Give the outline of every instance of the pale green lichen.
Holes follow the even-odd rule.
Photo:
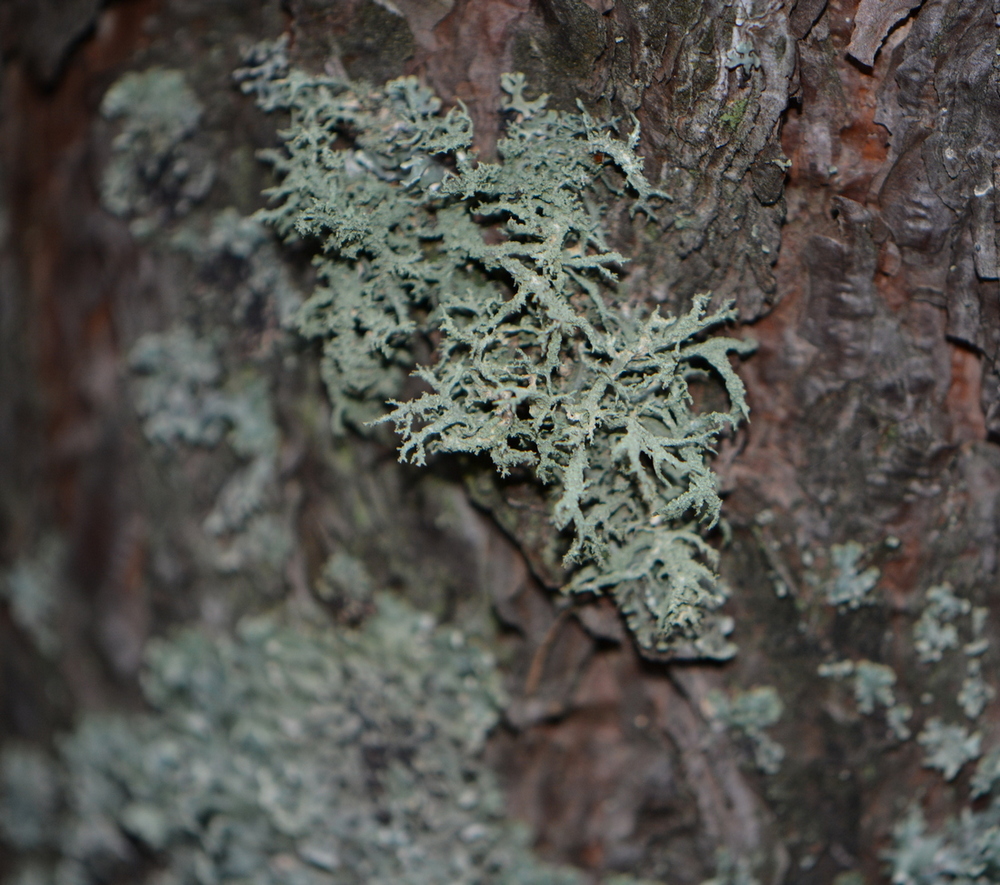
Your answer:
[[[979,759],[976,771],[971,782],[971,794],[974,799],[992,792],[1000,780],[1000,747],[994,747]]]
[[[907,724],[913,715],[913,709],[909,704],[901,703],[897,703],[887,709],[886,714],[886,720],[892,733],[900,740],[908,740],[912,735],[912,731]]]
[[[874,712],[877,703],[887,708],[895,705],[895,698],[893,690],[896,680],[896,673],[888,666],[865,660],[861,660],[856,663],[854,690],[858,709],[861,713],[868,714]]]
[[[487,733],[497,723],[503,698],[492,657],[455,629],[437,629],[433,620],[384,595],[374,616],[358,631],[332,629],[318,620],[281,614],[242,621],[235,636],[211,638],[193,629],[150,645],[143,689],[153,713],[129,716],[88,716],[62,746],[68,772],[62,818],[49,823],[48,835],[61,861],[41,882],[97,883],[110,880],[195,885],[234,883],[269,885],[390,885],[580,883],[579,873],[542,864],[529,851],[525,831],[504,818],[499,790],[481,755]],[[19,788],[0,797],[0,820],[7,821],[25,802],[39,805],[38,791]],[[21,757],[9,754],[1,771],[13,768]],[[35,844],[35,830],[17,837]]]
[[[261,510],[276,480],[276,459],[279,436],[272,414],[273,410],[267,380],[254,374],[246,379],[233,394],[223,394],[221,400],[225,416],[231,428],[227,436],[227,442],[234,452],[250,462],[232,474],[220,492],[212,511],[205,520],[204,525],[209,534],[219,535],[241,530],[245,527],[249,518]]]
[[[287,52],[289,38],[287,34],[282,34],[278,38],[259,42],[247,48],[243,55],[243,66],[233,74],[233,78],[240,86],[242,92],[254,95],[258,106],[267,112],[286,107],[287,92],[282,85],[289,73],[290,65]]]
[[[957,700],[965,715],[971,719],[977,719],[982,713],[988,704],[995,696],[995,689],[985,681],[982,674],[980,659],[974,658],[967,661],[967,672],[958,695]]]
[[[112,156],[104,171],[101,186],[102,203],[111,213],[130,220],[134,234],[146,234],[169,217],[183,214],[208,194],[215,177],[215,164],[190,147],[189,140],[197,128],[202,111],[200,102],[180,71],[155,67],[141,72],[128,72],[108,89],[101,104],[101,115],[116,125],[118,132],[111,144]]]
[[[211,340],[197,339],[186,326],[178,326],[166,332],[145,334],[137,342],[129,355],[129,364],[135,376],[134,397],[136,408],[143,421],[143,431],[150,442],[169,447],[181,442],[190,445],[212,447],[224,439],[237,455],[250,461],[273,460],[277,453],[279,433],[274,421],[268,382],[262,376],[251,372],[230,380],[227,390],[222,383],[222,369]],[[251,468],[258,473],[264,468]]]
[[[960,648],[965,658],[965,676],[957,696],[958,704],[969,719],[978,719],[997,692],[984,678],[982,660],[990,645],[985,633],[988,610],[982,607],[973,607],[969,600],[957,596],[948,582],[930,587],[925,594],[925,605],[913,630],[914,646],[919,660],[925,664],[938,664],[946,653]],[[968,641],[962,642],[963,635]]]
[[[255,307],[274,314],[277,327],[289,328],[302,302],[302,297],[294,283],[286,263],[281,260],[278,244],[270,231],[256,219],[241,215],[234,207],[228,207],[213,215],[208,232],[192,224],[181,226],[170,239],[171,246],[194,259],[202,272],[214,273],[222,262],[238,266],[238,283],[228,294],[232,302],[232,317],[235,325],[245,323],[248,312]]]
[[[324,340],[323,375],[331,396],[335,430],[379,420],[392,421],[402,439],[401,458],[421,465],[433,454],[453,452],[488,455],[502,474],[525,469],[551,489],[553,523],[567,534],[566,564],[574,568],[566,589],[576,592],[613,592],[642,644],[655,649],[697,637],[703,614],[724,599],[714,571],[716,556],[699,529],[718,520],[720,503],[707,457],[717,436],[747,415],[743,386],[730,365],[730,354],[750,351],[748,342],[704,335],[735,316],[729,307],[710,309],[708,296],[697,296],[688,313],[674,318],[618,301],[617,282],[625,258],[607,245],[604,218],[615,201],[646,212],[664,199],[644,178],[636,126],[626,135],[584,113],[547,111],[544,97],[527,100],[521,75],[504,75],[508,127],[497,148],[501,162],[477,161],[472,150],[472,121],[462,106],[443,112],[439,98],[410,77],[375,88],[297,72],[254,74],[272,67],[259,58],[237,78],[269,108],[287,107],[293,116],[283,151],[269,155],[282,182],[270,192],[276,207],[262,214],[284,237],[307,236],[317,241],[319,285],[298,316],[301,333]],[[687,382],[707,372],[725,385],[731,408],[726,412],[694,412]],[[411,370],[425,391],[409,399],[398,399]],[[432,358],[417,358],[430,343]]]
[[[985,681],[982,671],[982,657],[989,649],[989,642],[985,635],[986,621],[989,611],[984,607],[974,607],[971,611],[971,639],[961,648],[966,658],[966,675],[958,696],[958,702],[966,716],[971,719],[977,719],[996,695],[995,688]]]
[[[762,773],[773,775],[779,771],[785,755],[785,749],[766,733],[765,729],[777,723],[783,714],[784,706],[774,686],[760,686],[736,693],[730,698],[719,692],[713,692],[708,696],[711,716],[724,726],[742,733],[750,742],[756,766]]]
[[[212,446],[220,441],[227,429],[226,406],[215,390],[223,371],[211,341],[196,338],[188,328],[181,326],[167,332],[143,335],[135,344],[129,356],[129,367],[136,376],[134,391],[135,408],[143,420],[143,432],[150,442],[169,446],[181,442],[191,445]]]
[[[994,800],[987,809],[980,811],[965,809],[959,817],[950,819],[938,831],[929,831],[920,810],[914,807],[905,819],[894,828],[894,847],[886,853],[892,885],[989,885],[1000,880],[1000,805]]]
[[[864,605],[870,605],[874,603],[871,593],[878,581],[880,573],[877,568],[871,567],[861,570],[858,565],[864,554],[864,548],[857,541],[849,541],[845,544],[831,546],[830,557],[834,570],[834,577],[825,585],[826,599],[828,603],[845,609],[856,609]]]
[[[371,604],[374,593],[373,579],[362,561],[343,550],[339,550],[330,556],[324,564],[315,588],[318,597],[334,607],[341,619],[351,622],[360,618]]]
[[[873,715],[878,707],[884,708],[887,722],[893,735],[903,741],[912,735],[906,723],[912,717],[912,709],[908,704],[897,703],[894,690],[897,679],[896,673],[891,667],[863,659],[859,660],[845,660],[819,665],[818,674],[823,677],[841,680],[853,677],[853,692],[858,711],[865,715]]]
[[[971,609],[970,602],[955,595],[950,584],[944,583],[928,588],[925,594],[926,603],[920,618],[914,628],[914,644],[919,660],[923,663],[935,663],[941,660],[944,652],[959,647],[958,630],[955,621],[961,616],[967,615]]]
[[[230,381],[230,391],[223,388],[221,366],[211,340],[196,338],[186,326],[178,326],[166,332],[145,334],[137,342],[129,355],[129,365],[136,377],[134,385],[136,409],[144,421],[143,431],[150,442],[166,446],[182,443],[210,447],[225,439],[237,454],[245,458],[273,457],[277,451],[279,436],[274,420],[267,380],[253,372]]]
[[[981,734],[977,732],[970,734],[966,727],[958,724],[945,724],[939,717],[932,717],[916,739],[925,749],[924,767],[938,769],[947,781],[953,780],[965,764],[978,758],[981,752]]]
[[[212,447],[224,440],[242,464],[229,475],[202,527],[214,538],[234,536],[219,556],[219,566],[230,572],[257,558],[278,565],[291,546],[288,528],[265,511],[276,502],[277,478],[276,460],[280,441],[268,380],[260,371],[249,366],[226,377],[219,354],[226,349],[220,336],[197,338],[187,326],[179,325],[164,332],[143,335],[130,352],[136,408],[142,418],[145,435],[152,442],[171,450],[176,443]],[[280,261],[273,236],[263,225],[229,207],[213,215],[208,223],[195,221],[181,226],[169,237],[172,248],[191,258],[198,274],[213,279],[223,269],[237,281],[223,296],[231,302],[233,321],[240,324],[252,308],[262,317],[270,315],[272,329],[287,324],[302,302],[285,265]]]
[[[730,69],[741,68],[745,77],[749,77],[753,71],[761,68],[761,61],[751,40],[747,38],[742,38],[726,53],[725,66]]]
[[[203,528],[217,544],[216,566],[229,573],[256,561],[278,568],[291,551],[292,541],[287,521],[271,511],[277,502],[277,458],[280,436],[274,417],[269,385],[266,379],[252,370],[223,381],[223,370],[212,341],[196,338],[186,326],[178,326],[168,331],[143,335],[131,350],[129,363],[134,375],[134,399],[147,439],[170,453],[178,443],[212,448],[224,440],[242,462],[219,490],[213,507],[203,520]]]
[[[994,791],[1000,780],[1000,748],[994,748],[981,758],[971,781],[971,797],[976,800],[990,795],[989,803],[975,810],[965,807],[957,818],[951,818],[935,831],[929,831],[919,808],[912,807],[907,817],[894,828],[894,847],[885,855],[891,864],[891,881],[896,885],[983,885],[1000,881],[1000,799]],[[960,749],[953,764],[959,761],[963,754]],[[958,744],[967,744],[969,739],[963,741],[956,735]]]

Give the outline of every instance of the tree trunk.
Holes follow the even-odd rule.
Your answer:
[[[491,637],[512,698],[486,752],[505,785],[508,814],[530,824],[541,856],[604,877],[621,871],[663,882],[698,885],[733,860],[767,883],[887,882],[883,853],[914,802],[935,828],[967,806],[975,759],[996,744],[998,705],[993,702],[994,634],[1000,529],[1000,277],[997,256],[1000,89],[997,3],[984,0],[297,0],[259,5],[162,0],[17,2],[0,9],[0,563],[7,569],[0,607],[0,740],[48,745],[84,711],[140,707],[138,675],[146,640],[193,621],[224,632],[246,613],[317,594],[340,624],[363,622],[373,603],[357,586],[390,587],[446,622]],[[276,146],[280,118],[262,113],[231,79],[249,46],[285,32],[294,66],[378,83],[414,73],[449,104],[467,105],[481,158],[493,158],[502,129],[500,73],[519,70],[553,108],[638,119],[648,179],[671,195],[663,225],[616,221],[610,237],[631,260],[622,282],[626,298],[676,314],[700,291],[738,306],[737,335],[757,341],[756,353],[738,363],[751,408],[750,423],[720,442],[714,463],[725,501],[718,545],[738,652],[730,662],[644,659],[608,599],[561,599],[542,500],[532,485],[499,484],[477,464],[445,459],[426,472],[397,464],[388,438],[331,438],[317,351],[282,328],[283,294],[311,288],[310,252],[239,228],[273,182],[254,151]],[[176,70],[174,129],[134,137],[104,95],[125,73]],[[136,346],[144,340],[185,354],[172,376],[188,398],[158,430],[149,378],[166,365]],[[934,719],[982,734],[954,774],[934,758]],[[772,685],[785,710],[773,727],[737,721],[739,702]],[[223,422],[196,405],[213,396],[229,410]],[[926,591],[949,585],[952,609]],[[0,855],[0,874],[18,863],[13,850]],[[240,428],[275,438],[239,443]],[[785,749],[779,768],[766,761],[776,742]],[[353,578],[323,571],[335,559]]]

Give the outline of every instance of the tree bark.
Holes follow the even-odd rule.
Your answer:
[[[138,706],[137,669],[147,637],[194,620],[222,629],[248,610],[312,593],[327,557],[343,550],[378,584],[400,590],[444,620],[502,624],[495,638],[513,699],[489,753],[506,784],[509,812],[532,825],[542,855],[605,876],[617,871],[694,885],[714,874],[720,849],[749,862],[761,883],[827,883],[852,870],[869,882],[886,881],[881,853],[914,796],[933,825],[965,807],[971,764],[951,783],[926,766],[922,746],[893,732],[882,708],[865,714],[847,684],[818,675],[820,664],[851,659],[892,667],[896,704],[909,703],[913,736],[934,716],[982,731],[984,749],[997,741],[998,704],[970,718],[955,703],[968,663],[959,653],[923,663],[913,637],[929,588],[946,582],[996,625],[1000,506],[1000,269],[997,262],[1000,90],[997,3],[980,0],[660,0],[290,0],[258,6],[176,0],[13,2],[0,12],[0,561],[9,571],[35,556],[48,535],[64,539],[50,624],[59,642],[46,652],[9,602],[0,604],[0,739],[48,742],[82,709]],[[737,303],[740,334],[759,343],[738,369],[749,390],[751,423],[721,443],[716,458],[727,530],[717,537],[739,653],[729,664],[644,661],[606,599],[573,606],[553,595],[538,496],[522,486],[499,486],[456,461],[426,475],[398,465],[384,441],[329,439],[317,354],[281,331],[275,300],[255,283],[253,256],[178,244],[177,231],[209,244],[214,217],[229,206],[246,216],[262,205],[267,173],[252,154],[275,143],[277,125],[231,85],[243,49],[286,31],[295,65],[377,81],[415,73],[449,103],[468,106],[482,157],[492,157],[501,128],[499,74],[517,70],[556,107],[638,119],[648,178],[671,195],[669,223],[651,233],[621,222],[612,233],[632,261],[623,285],[628,298],[676,313],[699,291]],[[261,566],[254,551],[204,529],[219,493],[244,456],[223,444],[164,453],[145,438],[128,356],[141,336],[183,326],[212,341],[223,388],[234,397],[247,373],[264,379],[280,439],[262,510],[289,540],[284,554]],[[122,74],[159,67],[182,71],[202,109],[198,127],[170,157],[215,170],[210,189],[191,198],[158,177],[144,229],[101,206],[101,180],[114,155],[115,122],[101,117],[101,97]],[[774,685],[785,713],[769,734],[786,749],[780,772],[764,776],[753,766],[754,739],[720,726],[717,695]],[[310,286],[309,254],[291,249],[280,254],[289,285]],[[857,588],[870,568],[878,580],[859,604],[833,602],[838,579]],[[988,675],[998,653],[992,645],[982,659]]]

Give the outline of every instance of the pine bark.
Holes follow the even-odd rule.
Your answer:
[[[0,603],[0,737],[48,742],[77,710],[137,704],[137,670],[146,638],[191,619],[225,624],[264,598],[308,594],[331,550],[349,549],[379,582],[402,590],[446,619],[474,609],[486,597],[498,620],[514,700],[490,751],[506,782],[510,812],[534,826],[542,854],[604,875],[617,870],[693,885],[712,875],[718,849],[752,860],[762,883],[826,882],[851,869],[882,882],[881,853],[908,802],[922,790],[932,823],[962,808],[967,770],[951,785],[924,767],[920,746],[888,737],[884,718],[865,716],[816,669],[832,659],[868,659],[894,667],[897,694],[915,707],[914,734],[929,717],[962,718],[946,688],[962,674],[930,670],[915,659],[912,633],[927,587],[946,582],[996,620],[1000,510],[1000,282],[996,242],[1000,205],[1000,54],[995,0],[739,0],[288,0],[283,6],[165,0],[10,2],[0,13],[0,562],[9,567],[52,530],[68,539],[57,656],[45,658]],[[224,331],[223,361],[232,373],[249,364],[268,377],[282,437],[276,510],[293,530],[294,551],[272,583],[216,574],[192,539],[231,464],[194,454],[168,468],[151,453],[129,400],[127,354],[140,335],[190,320],[198,287],[218,286],[177,266],[161,233],[142,240],[100,206],[98,185],[112,136],[98,109],[105,90],[122,72],[160,65],[184,71],[205,107],[201,139],[220,169],[205,206],[253,212],[268,178],[251,154],[275,143],[275,125],[231,85],[241,48],[286,30],[295,64],[377,81],[415,73],[446,99],[469,106],[482,155],[490,156],[501,128],[499,74],[518,70],[556,106],[639,119],[648,176],[672,195],[671,220],[651,244],[624,227],[615,233],[636,258],[625,285],[630,295],[674,310],[702,290],[737,302],[741,334],[757,340],[758,352],[740,365],[752,410],[750,424],[721,444],[717,457],[728,532],[719,538],[739,653],[729,665],[643,660],[605,600],[567,609],[551,592],[539,541],[546,528],[529,489],[486,487],[470,503],[458,464],[426,477],[394,464],[392,450],[372,441],[330,442],[314,352],[277,349],[273,316],[248,322],[220,303],[206,321]],[[787,751],[779,774],[760,776],[746,742],[712,724],[712,690],[775,685],[786,712],[771,734]],[[860,544],[860,568],[878,568],[875,605],[840,610],[826,602],[835,548]],[[999,712],[992,703],[976,724],[991,746]],[[285,256],[305,284],[308,255]]]

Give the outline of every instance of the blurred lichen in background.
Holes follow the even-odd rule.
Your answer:
[[[132,232],[139,237],[151,233],[164,218],[185,214],[208,194],[216,174],[215,164],[192,138],[197,130],[203,109],[198,97],[187,83],[183,71],[153,68],[140,72],[128,72],[105,93],[100,112],[107,120],[119,123],[119,131],[112,143],[111,161],[106,166],[101,184],[102,203],[112,213],[129,221]]]
[[[0,832],[24,859],[14,883],[101,883],[120,877],[163,885],[205,885],[228,882],[315,885],[343,883],[511,883],[580,883],[580,873],[540,863],[530,852],[528,831],[504,818],[502,795],[482,756],[486,735],[498,720],[503,697],[492,656],[458,630],[436,627],[433,620],[390,595],[381,595],[377,613],[359,630],[330,627],[322,614],[291,614],[287,609],[241,621],[234,636],[210,636],[195,629],[149,644],[143,689],[153,712],[134,715],[90,715],[62,742],[58,760],[37,749],[9,745],[0,762]]]

